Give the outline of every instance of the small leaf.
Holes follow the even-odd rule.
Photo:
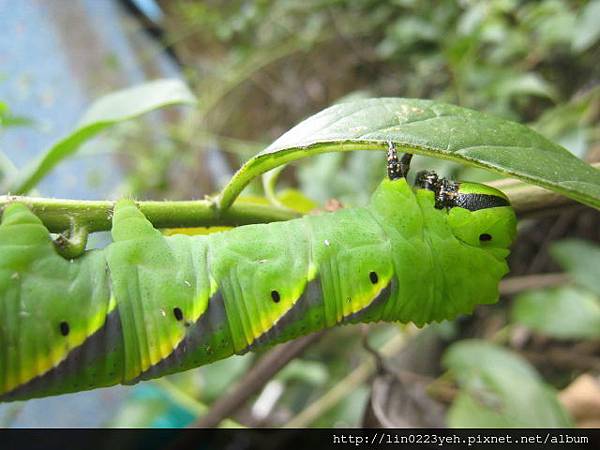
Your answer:
[[[299,381],[314,386],[321,386],[330,380],[326,365],[320,362],[294,359],[282,371],[277,374],[276,379],[284,382]]]
[[[267,172],[262,175],[262,183],[265,196],[269,201],[273,205],[281,207],[283,206],[277,197],[276,189],[276,185],[280,175],[286,167],[283,165],[272,170]]]
[[[551,337],[567,339],[600,338],[600,300],[590,292],[570,287],[535,291],[520,294],[516,300],[512,312],[513,320],[517,321],[534,330]]]
[[[36,122],[26,117],[22,116],[6,116],[4,117],[0,117],[0,128],[31,126]]]
[[[313,210],[318,206],[316,202],[309,198],[304,195],[301,191],[295,189],[291,189],[287,188],[278,193],[277,198],[281,205],[290,209],[297,212],[304,214],[308,213]]]
[[[588,150],[588,136],[587,138],[588,131],[583,127],[576,127],[571,130],[560,137],[555,141],[567,149],[576,156],[581,158],[585,157]]]
[[[16,168],[10,159],[0,150],[0,179],[14,175],[17,171]]]
[[[566,103],[559,104],[553,108],[545,110],[540,117],[532,126],[538,132],[550,139],[559,142],[569,135],[575,130],[584,129],[593,124],[593,113],[594,109],[600,100],[600,85],[596,85],[580,95]]]
[[[104,129],[156,109],[175,104],[195,104],[195,98],[186,85],[178,79],[161,79],[109,94],[95,101],[87,111],[74,131],[51,147],[43,156],[21,172],[11,184],[9,192],[18,195],[27,193],[62,160],[72,155],[79,149],[81,145]]]
[[[34,123],[31,119],[21,116],[16,116],[12,115],[8,106],[5,102],[0,101],[0,130],[3,128],[13,127],[20,126],[28,126]]]
[[[593,45],[600,37],[600,26],[598,26],[598,20],[600,17],[600,0],[590,1],[580,13],[573,31],[573,36],[572,47],[574,51],[583,52]]]
[[[507,97],[516,97],[526,95],[544,97],[555,100],[558,96],[553,86],[536,73],[525,73],[517,75],[513,74],[500,82],[494,88],[500,93]]]
[[[555,191],[592,206],[600,208],[600,172],[582,161],[563,148],[525,126],[486,114],[452,105],[417,99],[387,98],[376,98],[346,102],[332,106],[300,123],[246,163],[235,175],[221,193],[220,206],[223,210],[229,207],[241,191],[254,177],[283,164],[320,153],[359,150],[386,150],[388,140],[393,142],[398,150],[456,161],[520,179]]]
[[[481,340],[471,339],[467,339],[458,342],[450,346],[444,355],[443,360],[443,364],[450,369],[454,371],[454,375],[458,377],[459,383],[468,384],[473,372],[485,373],[500,368],[506,368],[522,378],[539,379],[539,376],[533,367],[527,362],[510,351],[496,345]]]
[[[448,425],[452,427],[478,427],[482,428],[501,427],[568,427],[572,425],[569,417],[557,399],[555,391],[544,383],[531,365],[516,354],[501,347],[483,341],[473,340],[464,340],[451,345],[443,357],[443,363],[456,377],[461,389],[448,413]]]
[[[551,246],[550,251],[552,256],[573,278],[577,284],[590,290],[600,296],[600,247],[592,242],[575,239],[566,239],[555,243]]]

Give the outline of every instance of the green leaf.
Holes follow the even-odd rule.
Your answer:
[[[573,30],[572,50],[579,52],[583,52],[593,45],[600,37],[600,28],[598,25],[598,19],[600,16],[600,0],[590,1],[581,12],[577,19],[576,25]]]
[[[11,114],[8,105],[4,102],[0,101],[0,130],[3,128],[13,127],[20,126],[28,126],[34,123],[31,119],[21,116],[15,116]]]
[[[545,110],[536,122],[531,126],[537,131],[552,140],[556,140],[570,133],[575,129],[594,124],[592,118],[594,109],[600,100],[600,85],[596,85],[580,95],[572,99],[567,103],[560,104],[550,109]]]
[[[277,199],[282,206],[294,211],[304,214],[306,214],[317,208],[318,204],[311,199],[307,197],[299,190],[289,188],[283,190],[277,194]]]
[[[272,205],[282,208],[286,208],[300,213],[305,214],[317,208],[318,204],[309,198],[302,192],[299,190],[288,188],[276,193],[276,184],[279,177],[285,166],[279,166],[273,170],[266,172],[262,177],[263,187],[266,197]]]
[[[329,379],[329,375],[325,364],[320,362],[294,359],[286,367],[277,374],[276,379],[284,382],[299,381],[314,386],[323,386]]]
[[[5,177],[8,177],[15,174],[17,172],[15,167],[11,160],[0,150],[0,180]]]
[[[156,109],[175,104],[195,104],[195,98],[186,85],[178,79],[161,79],[109,94],[95,101],[87,111],[74,131],[51,147],[43,156],[21,172],[10,185],[9,192],[19,195],[27,193],[62,160],[74,154],[82,144],[106,128],[141,115]]]
[[[529,72],[516,75],[514,74],[499,82],[494,88],[505,97],[516,97],[525,95],[529,95],[549,98],[552,100],[556,100],[558,96],[556,91],[551,84],[550,84],[538,74]]]
[[[451,345],[443,357],[443,363],[457,379],[460,386],[460,391],[447,414],[448,426],[455,427],[566,427],[572,426],[571,420],[556,398],[556,392],[544,383],[533,367],[519,356],[501,347],[480,340],[464,340]]]
[[[246,163],[235,175],[221,193],[220,207],[224,209],[230,206],[245,186],[255,177],[282,164],[320,153],[359,150],[386,150],[388,141],[392,141],[399,150],[465,163],[542,186],[600,209],[600,172],[585,163],[560,146],[550,141],[528,127],[493,116],[457,106],[426,100],[394,98],[376,98],[346,102],[332,106],[300,123]]]
[[[552,256],[564,269],[568,271],[577,284],[590,290],[600,296],[600,246],[591,242],[577,239],[567,239],[554,243],[550,248],[550,252]]]
[[[600,338],[600,299],[588,291],[571,287],[564,287],[558,289],[538,290],[525,293],[518,296],[513,307],[512,314],[513,320],[541,333],[552,337],[565,339]]]

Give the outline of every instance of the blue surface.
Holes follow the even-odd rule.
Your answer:
[[[0,0],[0,27],[10,39],[0,39],[0,100],[6,102],[15,115],[25,116],[35,121],[35,127],[10,128],[0,133],[0,148],[18,168],[22,168],[51,145],[74,129],[81,115],[94,99],[105,93],[156,78],[177,76],[178,71],[176,67],[115,1],[79,0],[48,2],[32,0]],[[89,156],[77,156],[62,163],[38,187],[40,193],[49,196],[86,199],[110,198],[121,176],[120,168],[109,154],[111,141],[99,138],[88,144],[103,151]]]
[[[115,0],[71,0],[50,2],[41,0],[0,0],[0,29],[4,30],[0,43],[0,100],[7,103],[13,114],[35,120],[35,127],[10,128],[0,132],[0,148],[18,167],[22,167],[74,128],[86,107],[101,94],[156,78],[177,76],[177,69],[168,57],[143,32]],[[0,404],[0,424],[11,415],[10,425],[22,427],[99,427],[113,417],[132,387],[118,387],[10,404]],[[46,196],[86,199],[111,198],[115,187],[121,179],[121,172],[116,160],[105,152],[101,155],[79,156],[65,161],[38,186],[40,193]],[[97,138],[91,145],[110,150],[111,141]],[[90,176],[99,177],[99,183],[89,184]]]

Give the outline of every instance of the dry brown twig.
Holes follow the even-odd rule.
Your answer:
[[[218,426],[221,421],[234,413],[252,396],[262,389],[271,378],[291,361],[300,355],[311,345],[322,337],[325,331],[321,331],[295,340],[277,347],[267,353],[245,374],[243,378],[213,404],[207,414],[199,418],[191,427],[205,428]]]

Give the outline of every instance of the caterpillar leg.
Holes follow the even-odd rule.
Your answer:
[[[406,178],[408,174],[410,167],[410,163],[413,155],[409,153],[403,154],[401,158],[398,158],[397,151],[393,143],[389,140],[388,145],[387,158],[387,162],[388,178],[391,180],[402,178]]]
[[[436,191],[439,180],[438,175],[433,171],[425,170],[418,172],[416,176],[414,185],[417,187],[433,191]]]
[[[435,204],[435,208],[440,209],[448,209],[458,206],[473,211],[481,209],[506,206],[509,206],[508,198],[501,192],[487,186],[464,182],[460,183],[454,181],[446,178],[441,178],[433,171],[422,171],[417,174],[415,181],[416,187],[434,192]]]
[[[456,205],[456,200],[459,184],[446,178],[441,178],[433,171],[422,171],[417,174],[415,181],[415,186],[434,192],[435,204],[435,208],[439,209],[450,208]]]

